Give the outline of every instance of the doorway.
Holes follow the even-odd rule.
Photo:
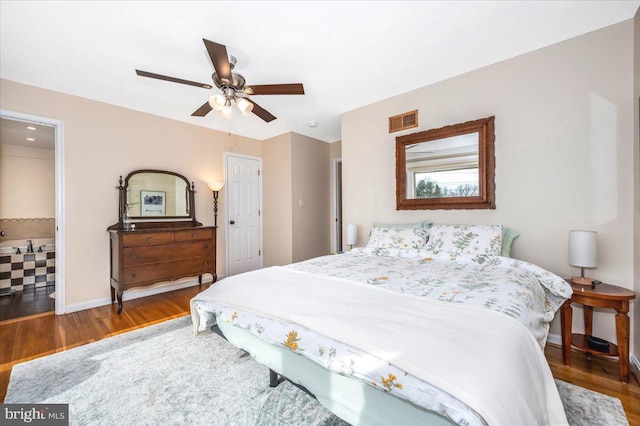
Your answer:
[[[60,249],[64,246],[61,238],[62,232],[62,147],[63,123],[57,120],[4,110],[0,110],[0,232],[0,295],[0,321],[54,311],[57,315],[65,312],[62,260],[64,256]]]
[[[226,272],[229,276],[262,268],[262,219],[261,170],[262,162],[260,158],[224,152],[225,173],[226,225]]]

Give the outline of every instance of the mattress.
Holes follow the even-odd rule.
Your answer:
[[[444,262],[412,256],[375,256],[362,250],[344,255],[322,257],[288,266],[288,275],[299,273],[298,281],[311,281],[317,276],[340,282],[374,288],[390,294],[385,297],[402,302],[406,299],[393,299],[397,293],[406,294],[408,298],[431,299],[435,304],[458,305],[467,309],[490,310],[500,316],[498,327],[513,320],[528,330],[525,334],[542,346],[548,330],[548,324],[559,305],[564,301],[565,283],[562,279],[533,265],[506,258],[494,259],[491,265],[479,265],[459,259],[455,262]],[[245,330],[265,343],[299,355],[331,372],[359,382],[370,388],[405,401],[411,406],[419,406],[425,412],[433,412],[458,424],[485,424],[488,414],[480,415],[462,399],[447,392],[447,383],[433,379],[425,381],[420,375],[416,375],[374,354],[377,348],[373,346],[363,348],[345,343],[350,337],[335,338],[337,332],[319,331],[325,321],[321,319],[315,327],[307,327],[295,321],[284,320],[276,313],[263,310],[240,309],[236,306],[210,300],[203,296],[196,296],[192,303],[195,321],[204,325],[215,314],[221,324],[226,321]],[[365,324],[372,323],[385,313],[382,305]],[[545,363],[546,370],[535,374],[551,376],[540,349],[535,355]],[[335,282],[319,280],[318,285],[328,289]],[[549,389],[552,405],[558,405],[553,389]],[[341,300],[329,297],[330,305],[339,305]],[[378,328],[384,328],[386,323],[376,322]],[[216,284],[208,290],[217,294]],[[419,309],[431,309],[431,305],[423,305]],[[410,316],[406,320],[406,326],[411,327]],[[347,285],[337,285],[336,292]],[[281,306],[280,311],[288,310],[286,306]],[[416,319],[422,313],[416,310]],[[351,322],[348,312],[345,317]]]

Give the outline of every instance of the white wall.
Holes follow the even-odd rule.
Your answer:
[[[342,154],[344,169],[344,222],[359,224],[358,240],[362,246],[373,221],[408,222],[426,219],[444,223],[504,224],[520,232],[512,253],[514,257],[533,262],[565,277],[578,272],[568,264],[568,231],[572,229],[591,229],[599,232],[599,267],[589,274],[600,280],[631,289],[634,281],[633,243],[634,157],[634,124],[638,118],[634,113],[633,80],[634,22],[628,21],[616,25],[346,113],[342,116]],[[457,210],[397,211],[395,203],[395,137],[401,135],[495,115],[496,153],[496,210]],[[388,116],[419,109],[420,127],[407,131],[388,134]],[[594,334],[615,341],[614,318],[610,310],[595,313]],[[574,309],[574,329],[582,330],[582,314]],[[551,332],[559,335],[559,322],[557,318]]]

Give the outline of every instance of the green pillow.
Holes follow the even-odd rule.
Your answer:
[[[512,246],[514,240],[519,236],[519,232],[516,231],[505,226],[503,226],[502,238],[501,255],[506,257],[510,257],[510,253]]]

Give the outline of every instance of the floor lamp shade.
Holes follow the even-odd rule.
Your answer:
[[[569,264],[581,268],[581,277],[572,277],[572,282],[584,285],[592,285],[594,279],[585,278],[584,273],[584,268],[593,268],[597,267],[597,232],[593,231],[573,230],[569,232]]]
[[[346,226],[346,232],[345,243],[348,245],[352,246],[357,244],[357,225],[353,224],[349,224],[347,225]]]

